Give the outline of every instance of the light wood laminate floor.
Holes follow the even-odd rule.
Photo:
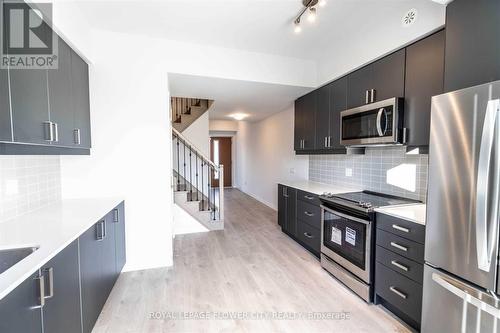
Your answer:
[[[159,332],[376,332],[408,332],[406,328],[379,306],[368,305],[321,268],[316,258],[282,232],[277,224],[277,215],[275,211],[237,190],[233,189],[225,192],[226,215],[225,230],[212,232],[177,236],[174,241],[174,267],[125,273],[121,275],[110,296],[94,329],[94,333]],[[292,316],[306,315],[317,312],[325,316],[344,316],[344,319],[293,319]],[[204,315],[220,318],[208,320],[202,319]],[[271,318],[258,319],[249,316],[266,316]],[[186,314],[184,319],[179,318],[181,312]],[[234,318],[219,319],[229,315]]]

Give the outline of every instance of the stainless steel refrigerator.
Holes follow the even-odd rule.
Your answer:
[[[422,332],[436,333],[455,332],[500,332],[500,313],[499,234],[500,158],[500,81],[490,83],[432,97],[431,132],[429,155],[429,182],[426,230]]]

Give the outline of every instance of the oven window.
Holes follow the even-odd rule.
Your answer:
[[[360,268],[364,270],[365,269],[366,237],[366,229],[368,225],[341,217],[327,211],[325,211],[324,222],[323,244],[328,248]]]
[[[365,138],[380,137],[377,130],[377,117],[379,109],[373,110],[342,117],[342,140],[362,139]],[[392,106],[385,107],[386,111],[384,115],[381,119],[381,127],[383,131],[385,130],[384,136],[392,136],[392,124],[393,110]]]

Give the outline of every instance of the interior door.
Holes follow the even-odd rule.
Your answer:
[[[496,291],[498,220],[498,199],[500,144],[500,81],[434,97],[432,101],[430,146],[429,157],[429,180],[425,250],[425,260],[433,266],[440,268],[489,290]]]
[[[211,159],[214,164],[219,165],[223,164],[224,170],[224,187],[232,187],[232,137],[211,137],[210,141],[211,151]],[[212,175],[212,187],[218,187],[220,178],[218,174]]]

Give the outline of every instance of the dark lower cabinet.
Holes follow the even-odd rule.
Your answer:
[[[407,47],[406,62],[405,98],[404,113],[404,127],[407,128],[407,145],[410,147],[422,147],[429,146],[431,101],[432,97],[443,93],[444,64],[445,31],[442,30],[430,36]]]
[[[297,233],[297,219],[296,214],[297,194],[297,190],[293,188],[287,186],[279,185],[278,190],[279,191],[278,196],[279,209],[278,210],[278,221],[283,231],[293,237],[295,237]]]
[[[376,213],[376,242],[375,255],[376,259],[375,268],[375,303],[383,305],[408,324],[416,329],[420,329],[422,307],[424,250],[425,226],[384,214]]]
[[[123,201],[120,205],[113,210],[113,222],[115,230],[115,236],[116,258],[116,275],[118,276],[122,270],[126,262],[126,243],[125,220],[125,209]]]
[[[78,240],[75,240],[46,264],[41,269],[47,288],[44,293],[47,295],[43,309],[43,320],[44,332],[57,333],[66,333],[81,332],[81,317],[79,275],[78,246]]]
[[[38,279],[39,275],[38,272],[28,278],[0,301],[0,332],[5,333],[42,333],[42,311],[40,307],[40,291],[39,287],[40,283]]]
[[[444,90],[448,92],[473,86],[493,81],[500,80],[500,0],[454,0],[446,6],[446,38]]]
[[[0,68],[0,141],[11,141],[12,139],[11,126],[10,109],[9,92],[8,71]]]

